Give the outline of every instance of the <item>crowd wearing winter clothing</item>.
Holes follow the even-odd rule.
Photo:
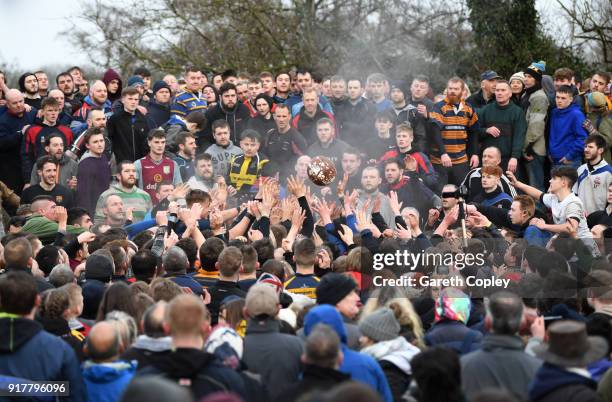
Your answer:
[[[432,88],[427,76],[417,75],[408,83],[376,72],[366,77],[320,76],[307,69],[251,75],[230,70],[213,74],[190,65],[178,77],[141,67],[129,74],[109,68],[98,81],[77,66],[59,74],[52,89],[43,71],[10,77],[0,74],[0,388],[33,381],[67,381],[71,387],[67,401],[419,401],[612,401],[612,247],[611,86],[610,73],[595,71],[584,83],[567,67],[548,72],[545,61],[525,62],[526,67],[507,80],[490,70],[482,72],[479,90],[473,94],[461,77],[451,77],[444,88]],[[314,161],[326,169],[327,183],[313,181]]]

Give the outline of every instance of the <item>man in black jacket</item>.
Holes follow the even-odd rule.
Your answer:
[[[211,393],[232,391],[245,401],[252,400],[247,395],[244,382],[239,373],[220,364],[214,355],[203,351],[204,342],[211,330],[209,313],[201,299],[193,295],[184,294],[176,297],[168,304],[165,316],[164,330],[172,337],[172,351],[153,358],[151,366],[137,372],[136,376],[153,375],[161,375],[180,384],[187,384],[196,400],[200,400]]]
[[[326,391],[343,382],[350,380],[350,375],[337,371],[343,360],[343,354],[340,348],[340,340],[337,334],[328,326],[322,324],[317,326],[308,336],[304,347],[305,351],[302,357],[304,368],[300,381],[291,385],[282,392],[276,399],[279,402],[290,402],[299,400],[301,396],[314,391]]]
[[[240,137],[244,129],[246,129],[250,114],[248,109],[242,102],[238,102],[236,86],[226,81],[219,90],[220,102],[216,105],[206,111],[206,127],[204,130],[204,138],[211,144],[215,143],[212,133],[212,124],[217,120],[224,120],[228,122],[230,126],[230,139],[235,144],[239,143]]]
[[[123,160],[135,161],[145,156],[147,152],[147,135],[154,125],[150,120],[137,109],[139,101],[139,93],[137,89],[132,87],[128,87],[122,91],[122,96],[123,110],[114,114],[108,121],[107,125],[108,135],[113,145],[113,152],[117,161],[125,161]]]

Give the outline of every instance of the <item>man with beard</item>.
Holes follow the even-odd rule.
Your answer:
[[[6,92],[6,102],[7,112],[0,115],[0,180],[10,188],[20,193],[24,183],[22,173],[21,164],[22,160],[20,150],[23,134],[30,125],[34,123],[36,116],[36,111],[25,112],[24,96],[17,89],[11,89]]]
[[[155,124],[155,127],[160,127],[168,121],[171,115],[170,108],[170,103],[172,97],[170,87],[164,81],[160,80],[155,82],[153,86],[152,97],[147,106],[148,114]]]
[[[49,156],[43,156],[36,162],[36,168],[37,172],[40,177],[40,183],[29,187],[24,190],[21,197],[21,204],[30,204],[34,201],[36,197],[43,195],[52,197],[56,205],[62,206],[68,209],[74,207],[73,191],[62,185],[57,183],[57,169],[55,161]]]
[[[118,172],[117,177],[119,183],[115,184],[111,184],[110,188],[102,193],[98,200],[94,219],[95,223],[102,223],[104,219],[103,210],[104,202],[109,195],[117,195],[123,200],[125,207],[132,210],[133,214],[133,222],[138,222],[144,219],[145,214],[152,209],[152,203],[151,198],[148,193],[140,189],[136,185],[137,180],[135,164],[130,161],[123,161],[118,164],[117,168]]]
[[[53,134],[58,134],[63,138],[64,146],[70,146],[73,139],[73,134],[69,128],[58,124],[59,108],[59,103],[53,98],[45,98],[42,103],[42,122],[33,124],[25,131],[21,149],[22,161],[22,171],[24,182],[28,182],[31,176],[33,166],[37,159],[45,153],[46,140]]]
[[[242,154],[242,150],[230,140],[230,127],[228,122],[224,120],[216,120],[212,125],[213,137],[215,143],[206,149],[205,153],[211,155],[213,168],[217,175],[225,177],[229,174],[229,166],[231,159],[235,156]]]
[[[273,98],[276,104],[284,104],[288,99],[291,87],[291,77],[287,72],[282,72],[277,75],[275,81],[275,90]]]
[[[104,130],[100,128],[92,128],[87,130],[83,141],[87,150],[81,159],[78,166],[79,168],[76,195],[77,205],[86,208],[91,217],[95,212],[96,203],[99,197],[109,186],[111,182],[111,171],[110,162],[105,152],[105,143]]]
[[[65,102],[70,105],[71,109],[71,115],[75,113],[81,107],[82,103],[75,94],[75,88],[73,79],[71,75],[67,72],[63,72],[58,74],[56,78],[56,84],[58,89],[63,93],[65,98]]]
[[[249,110],[243,103],[238,101],[236,86],[226,81],[219,90],[220,102],[206,111],[207,124],[204,133],[205,139],[212,143],[214,142],[212,127],[213,122],[217,120],[224,120],[228,122],[230,129],[230,138],[233,143],[238,143],[242,132],[246,129],[250,116]]]
[[[104,152],[113,165],[115,164],[114,156],[112,153],[112,145],[107,133],[106,128],[107,120],[106,116],[102,110],[93,109],[89,114],[87,120],[87,130],[82,133],[73,143],[72,147],[67,151],[67,155],[73,159],[78,161],[87,150],[84,140],[88,131],[95,129],[100,129],[104,134],[105,148]]]
[[[424,152],[429,148],[431,141],[438,143],[442,142],[441,137],[429,140],[431,133],[429,118],[429,113],[433,108],[433,104],[431,100],[426,97],[430,89],[429,84],[429,78],[420,74],[414,78],[410,87],[410,95],[409,105],[414,107],[409,114],[408,120],[413,129],[414,135],[414,148],[419,151]],[[436,134],[439,136],[439,132]]]
[[[429,210],[426,225],[426,229],[435,230],[443,220],[446,215],[450,213],[459,201],[457,192],[458,188],[455,184],[447,184],[442,188],[441,197],[441,208],[433,208]],[[460,222],[458,221],[449,226],[449,229],[453,229],[460,226]]]
[[[106,86],[102,81],[96,81],[91,87],[89,95],[84,98],[82,105],[74,114],[74,119],[70,127],[75,134],[79,134],[87,128],[87,119],[91,110],[96,109],[103,110],[108,117],[112,113],[110,100],[108,98],[108,94]]]
[[[38,93],[42,99],[48,96],[49,84],[49,82],[47,74],[43,71],[38,71],[34,73],[34,74],[38,82]]]
[[[607,146],[604,138],[597,134],[586,137],[584,148],[584,155],[585,163],[578,168],[578,179],[572,191],[582,200],[585,210],[587,216],[595,211],[604,210],[607,205],[607,196],[608,188],[612,183],[612,168],[603,158],[603,153]]]
[[[368,201],[368,207],[367,214],[371,215],[374,204],[377,198],[380,199],[380,212],[388,228],[395,228],[394,218],[395,218],[394,214],[390,206],[389,198],[380,191],[379,190],[382,183],[382,179],[378,168],[370,166],[365,168],[362,172],[361,181],[361,189],[358,198],[358,210]]]
[[[335,132],[335,121],[331,113],[322,110],[319,104],[319,97],[316,90],[313,87],[309,87],[303,91],[303,107],[292,120],[291,125],[301,133],[309,146],[313,144],[317,141],[317,122],[324,117],[331,121]]]
[[[42,99],[39,94],[39,90],[38,81],[35,74],[29,72],[25,73],[19,78],[18,83],[20,90],[23,94],[25,103],[30,106],[36,109],[41,109],[41,103]]]
[[[350,147],[348,144],[341,140],[336,138],[335,127],[334,122],[327,118],[322,118],[316,122],[317,141],[309,146],[306,152],[310,157],[323,156],[329,158],[335,165],[338,172],[341,166],[340,159],[344,151]]]
[[[546,154],[546,141],[545,137],[546,123],[549,105],[549,100],[541,85],[542,76],[545,68],[543,64],[534,62],[530,66],[523,70],[524,76],[525,91],[521,99],[521,107],[525,113],[527,124],[527,128],[524,143],[523,155],[526,161],[528,178],[530,185],[540,190],[544,190],[544,165]]]
[[[213,187],[215,183],[214,176],[214,167],[212,157],[207,153],[196,155],[195,162],[195,173],[186,183],[191,190],[199,190],[209,192]]]
[[[527,126],[524,113],[520,107],[516,105],[511,101],[512,93],[510,85],[507,81],[498,81],[496,85],[494,94],[495,98],[495,102],[490,103],[481,109],[479,114],[480,126],[480,143],[483,148],[491,146],[497,147],[501,152],[502,157],[501,168],[512,172],[516,172],[518,160],[521,156],[524,143],[525,133]]]
[[[184,182],[194,175],[194,167],[193,163],[197,148],[195,138],[193,134],[189,132],[183,131],[176,136],[176,143],[178,147],[178,151],[175,157],[173,158],[179,168],[182,181]]]
[[[65,103],[65,96],[61,90],[57,89],[54,89],[48,92],[48,97],[55,99],[59,103],[59,108],[58,123],[69,128],[73,119],[71,110],[71,106]]]
[[[291,171],[291,166],[297,157],[305,153],[307,148],[306,141],[300,132],[290,126],[291,115],[288,107],[283,104],[278,104],[273,114],[276,127],[268,131],[265,143],[263,147],[264,151],[267,155],[274,155],[275,161],[279,166],[281,174],[281,181],[284,181]]]
[[[460,98],[466,83],[460,78],[454,77],[447,82],[447,95],[445,99],[435,104],[430,116],[433,132],[440,131],[443,144],[432,144],[430,155],[430,160],[439,174],[441,183],[452,183],[458,185],[468,172],[470,167],[474,168],[479,165],[478,148],[478,136],[479,130],[478,117],[472,108]]]
[[[112,227],[123,227],[126,222],[126,213],[124,203],[121,197],[117,195],[109,195],[105,200],[103,206],[103,211],[104,219],[103,223]]]
[[[58,181],[57,182],[73,190],[76,189],[77,183],[78,163],[64,154],[64,137],[58,133],[52,133],[45,140],[44,150],[46,155],[50,156],[56,165]],[[31,175],[28,182],[32,185],[38,184],[40,181],[39,175],[37,173],[36,169],[32,169]]]
[[[193,111],[204,110],[207,108],[207,104],[205,100],[200,97],[201,83],[201,78],[202,74],[199,68],[194,66],[189,66],[184,73],[185,84],[186,83],[184,91],[179,92],[174,98],[174,102],[171,107],[171,113],[184,118]]]
[[[433,199],[437,196],[421,182],[415,170],[409,170],[414,169],[415,161],[407,162],[408,167],[405,171],[404,164],[400,160],[393,158],[385,161],[383,165],[385,177],[385,181],[381,188],[381,192],[388,196],[391,190],[397,193],[398,201],[404,204],[402,205],[416,208],[421,216],[425,216],[430,208],[433,206]],[[389,227],[395,229],[394,225]]]
[[[138,89],[129,87],[123,90],[122,95],[123,110],[112,115],[108,120],[107,128],[109,138],[112,142],[113,146],[113,152],[118,161],[128,160],[135,161],[145,156],[147,135],[151,129],[152,124],[150,120],[138,110],[139,94]]]
[[[399,159],[404,161],[402,168],[410,171],[414,171],[419,178],[433,191],[438,191],[439,185],[438,176],[430,162],[428,157],[424,153],[414,150],[412,146],[414,137],[413,130],[408,123],[401,123],[396,130],[396,147],[382,155],[380,159],[383,162],[389,159]],[[408,164],[414,161],[416,162],[416,166],[408,168]]]
[[[138,179],[138,186],[149,194],[154,204],[156,204],[160,201],[157,197],[157,189],[160,184],[164,182],[173,183],[175,187],[182,183],[181,175],[179,167],[175,161],[168,157],[164,156],[166,145],[166,137],[165,132],[161,129],[155,129],[148,133],[148,140],[149,154],[135,162],[136,172]]]

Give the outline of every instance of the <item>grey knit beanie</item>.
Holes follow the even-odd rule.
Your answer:
[[[389,307],[383,307],[362,318],[358,325],[360,330],[363,335],[377,342],[385,341],[395,339],[399,334],[401,328],[399,323],[395,317],[394,313]]]

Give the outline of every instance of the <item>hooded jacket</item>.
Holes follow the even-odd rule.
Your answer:
[[[235,144],[239,143],[241,134],[245,130],[250,119],[250,113],[246,106],[242,102],[238,101],[236,105],[233,109],[228,109],[220,102],[216,105],[206,111],[206,116],[207,120],[206,127],[204,131],[204,140],[214,145],[215,142],[212,131],[212,125],[215,120],[223,120],[227,121],[230,127],[230,140]]]
[[[585,117],[577,105],[572,104],[564,109],[560,109],[556,108],[552,110],[549,120],[550,124],[549,129],[549,143],[548,145],[549,153],[554,163],[558,163],[560,159],[565,158],[576,163],[582,160],[584,144],[587,134],[582,125],[585,119]]]
[[[78,402],[85,401],[85,390],[76,355],[70,346],[59,338],[43,330],[41,324],[29,319],[23,318],[12,314],[0,313],[0,375],[35,381],[70,381],[70,397],[58,398],[64,401]],[[19,398],[24,401],[37,399],[34,398]]]
[[[330,326],[338,335],[342,343],[341,347],[344,357],[343,361],[339,369],[339,371],[350,375],[353,380],[361,382],[367,385],[380,394],[385,402],[392,402],[393,398],[389,386],[388,382],[379,364],[370,356],[351,350],[346,346],[347,338],[345,328],[340,315],[336,308],[330,305],[320,305],[311,309],[305,318],[304,327],[304,333],[307,337],[312,331],[316,325],[321,323]]]
[[[87,392],[87,398],[88,402],[114,402],[120,400],[122,394],[136,372],[136,362],[117,361],[109,363],[96,364],[91,361],[87,361],[83,365],[82,373]]]
[[[125,361],[137,361],[137,370],[140,370],[151,365],[154,358],[162,354],[171,352],[172,346],[172,342],[170,337],[153,338],[147,335],[140,335],[132,345],[121,355],[121,359]]]
[[[151,366],[137,372],[136,376],[159,375],[176,382],[183,384],[188,383],[195,400],[200,400],[204,397],[214,392],[231,391],[237,394],[245,401],[250,401],[244,382],[238,373],[217,361],[214,355],[197,349],[187,348],[178,348],[169,353],[165,353],[154,358]]]
[[[111,94],[109,90],[108,94],[108,98],[111,102],[111,103],[121,98],[122,88],[123,90],[123,85],[122,80],[119,74],[113,69],[109,68],[104,74],[102,80],[108,89],[108,84],[113,80],[118,80],[119,85],[117,90],[115,94]]]
[[[596,392],[597,384],[594,380],[549,363],[544,363],[541,368],[537,371],[534,379],[529,388],[529,400],[533,402],[598,402],[602,400]]]
[[[90,95],[87,95],[84,99],[81,108],[74,113],[74,119],[71,127],[75,132],[75,123],[85,123],[87,119],[90,110],[94,108],[102,108],[105,114],[111,113],[111,109],[112,103],[108,98],[103,105],[99,105],[94,102]]]

